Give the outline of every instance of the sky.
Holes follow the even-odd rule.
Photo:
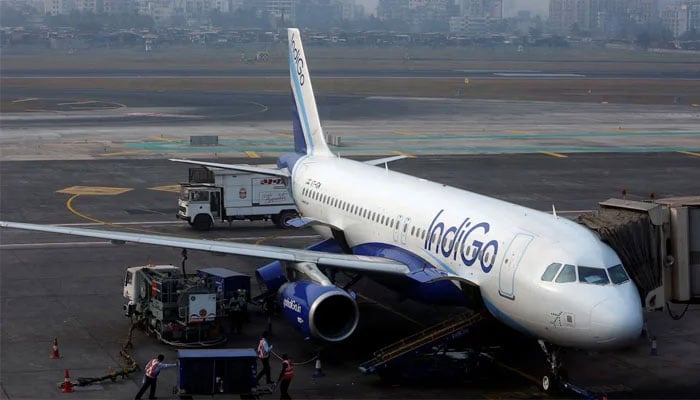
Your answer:
[[[546,17],[548,13],[548,8],[549,0],[504,0],[504,17],[508,17],[515,16],[518,10],[530,10],[533,15],[541,15],[542,17]],[[379,0],[356,0],[356,4],[364,5],[368,14],[376,14],[376,8]]]

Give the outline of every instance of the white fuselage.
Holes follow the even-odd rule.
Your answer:
[[[342,230],[350,248],[369,243],[400,247],[453,276],[467,280],[479,286],[484,303],[494,316],[509,326],[558,345],[586,348],[620,347],[638,336],[642,325],[641,305],[637,289],[630,279],[619,283],[596,284],[585,283],[582,276],[575,275],[573,281],[561,282],[542,280],[543,273],[551,263],[557,263],[606,269],[622,263],[613,250],[602,242],[589,230],[569,220],[488,197],[347,159],[321,156],[303,156],[294,167],[292,181],[293,196],[302,215]],[[330,237],[330,229],[322,225],[318,231]]]

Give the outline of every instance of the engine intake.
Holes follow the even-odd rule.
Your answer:
[[[304,334],[332,342],[342,341],[350,336],[356,328],[359,320],[359,311],[356,301],[348,292],[335,286],[322,286],[309,281],[298,281],[287,283],[281,287],[280,292],[281,309],[285,319],[294,325]]]

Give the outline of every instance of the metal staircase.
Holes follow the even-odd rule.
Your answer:
[[[429,347],[458,338],[467,333],[469,327],[483,319],[483,316],[479,313],[472,314],[467,313],[458,315],[427,328],[374,352],[374,358],[360,365],[359,370],[365,374],[372,374],[405,356],[417,354]]]

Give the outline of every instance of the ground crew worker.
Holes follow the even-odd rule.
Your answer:
[[[279,376],[278,381],[279,386],[280,384],[280,399],[291,399],[288,393],[288,389],[290,385],[291,381],[294,376],[294,368],[293,364],[291,360],[287,354],[283,354],[282,369]]]
[[[264,331],[259,341],[257,349],[258,357],[262,361],[263,369],[257,374],[257,382],[264,374],[266,377],[266,383],[269,384],[275,383],[271,379],[271,375],[269,359],[270,352],[273,346],[268,343],[267,338],[267,331]]]
[[[239,289],[239,293],[238,297],[231,297],[229,301],[229,314],[231,319],[232,329],[232,333],[236,334],[240,334],[242,331],[243,317],[244,319],[243,308],[246,303],[245,294],[241,297]]]
[[[156,399],[155,395],[157,383],[157,377],[162,369],[177,366],[177,363],[169,364],[163,363],[164,355],[160,354],[155,358],[148,362],[145,368],[145,372],[142,385],[138,393],[136,394],[135,399],[140,399],[146,390],[150,386],[149,399]]]

